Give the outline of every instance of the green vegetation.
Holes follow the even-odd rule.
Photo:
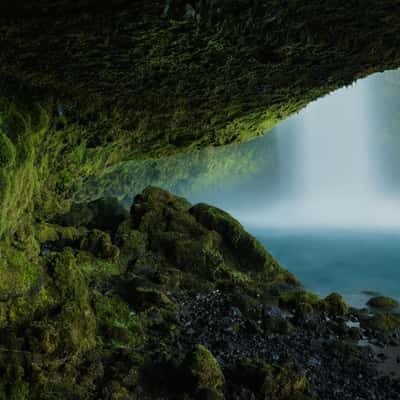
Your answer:
[[[205,205],[193,206],[184,199],[156,187],[149,187],[136,197],[130,213],[116,225],[108,222],[122,216],[112,211],[120,209],[115,201],[101,201],[72,207],[69,213],[52,218],[53,223],[36,222],[23,248],[21,241],[2,243],[0,265],[1,284],[0,291],[0,331],[12,329],[13,335],[0,335],[0,350],[8,356],[0,359],[0,398],[39,398],[43,392],[50,399],[64,398],[73,400],[95,398],[98,390],[116,390],[122,397],[129,393],[140,393],[137,384],[146,385],[149,365],[155,369],[155,359],[171,359],[175,353],[174,343],[181,334],[177,318],[181,307],[177,297],[234,284],[248,299],[249,308],[256,306],[259,295],[275,282],[274,277],[281,283],[287,273],[276,264],[265,250],[249,244],[254,240],[236,220],[221,211]],[[184,360],[179,359],[179,372],[171,367],[167,370],[182,373],[190,384],[179,389],[179,393],[223,399],[224,377],[221,368],[208,350],[198,345]],[[93,212],[100,206],[108,208],[103,215],[114,215],[104,226],[106,231],[91,227],[104,223],[101,212]],[[245,264],[236,255],[238,251],[248,252],[250,258]],[[166,390],[166,384],[160,382],[157,393]],[[12,357],[16,354],[24,354],[23,358]],[[126,380],[127,373],[133,380]],[[38,256],[40,246],[43,254]]]
[[[383,313],[383,314],[376,315],[369,319],[364,322],[364,325],[369,328],[378,331],[385,333],[391,333],[395,331],[397,332],[400,331],[400,315],[396,314]]]
[[[308,398],[306,394],[309,384],[305,372],[298,368],[296,365],[288,363],[280,365],[276,364],[269,364],[259,360],[246,359],[238,368],[237,373],[237,379],[244,384],[251,382],[253,391],[259,394],[261,398],[269,398],[272,400],[304,400]]]
[[[222,393],[224,385],[224,376],[220,367],[217,361],[208,349],[201,345],[196,345],[192,352],[187,355],[183,362],[183,368],[185,373],[187,374],[194,391],[210,390]],[[222,400],[223,396],[221,396]]]
[[[334,316],[344,316],[348,314],[349,310],[349,309],[343,298],[340,294],[336,293],[332,293],[324,299],[324,308],[327,313]]]
[[[313,311],[321,311],[333,316],[343,316],[347,315],[349,310],[341,295],[337,293],[332,293],[324,299],[320,299],[316,294],[300,290],[296,290],[294,291],[289,291],[280,295],[279,300],[280,306],[300,313],[301,314],[307,314]]]
[[[395,300],[389,297],[383,296],[377,296],[370,299],[367,304],[371,307],[379,309],[392,309],[398,307],[399,303]]]

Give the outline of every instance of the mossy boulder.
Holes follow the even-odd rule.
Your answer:
[[[0,360],[0,398],[11,398],[20,399],[41,398],[44,392],[50,400],[62,396],[69,399],[82,399],[84,393],[89,391],[94,379],[99,378],[99,370],[92,365],[88,358],[96,346],[96,322],[89,298],[89,293],[84,276],[76,264],[72,250],[67,249],[62,252],[49,254],[43,261],[43,285],[39,293],[20,305],[30,312],[24,319],[16,318],[12,324],[0,329],[0,346],[9,350]],[[86,362],[85,376],[78,380],[81,366]],[[11,306],[8,311],[9,316],[13,311]],[[37,307],[29,307],[29,302]]]
[[[72,205],[70,210],[68,213],[54,217],[52,222],[64,226],[76,226],[74,227],[84,226],[90,229],[96,229],[106,231],[112,234],[114,234],[118,227],[124,220],[128,218],[129,213],[118,199],[111,197],[106,197],[87,203],[76,203]]]
[[[189,210],[199,223],[208,229],[219,233],[225,240],[228,245],[233,251],[235,255],[244,269],[256,271],[262,271],[279,272],[279,266],[273,258],[265,249],[260,242],[247,232],[244,229],[241,224],[227,213],[215,207],[204,204],[197,204]]]
[[[143,343],[145,338],[144,332],[140,318],[131,310],[125,301],[117,296],[105,296],[98,292],[94,292],[92,298],[92,302],[96,317],[99,335],[102,339],[102,346],[109,348],[113,348],[124,347],[133,348]]]
[[[261,389],[262,395],[271,397],[271,400],[296,400],[305,399],[305,394],[308,387],[308,381],[304,371],[301,370],[290,364],[278,366],[271,365],[265,366],[265,379]]]
[[[129,302],[140,310],[143,310],[152,307],[157,307],[155,308],[170,306],[172,302],[168,295],[162,291],[156,288],[152,287],[146,287],[141,286],[137,287],[134,287],[129,296]]]
[[[349,309],[342,296],[338,293],[332,293],[325,298],[321,304],[322,307],[324,311],[333,316],[344,316],[348,314],[349,310]]]
[[[255,238],[248,234],[240,224],[228,214],[214,207],[201,204],[192,207],[187,201],[159,188],[149,186],[141,194],[135,197],[131,210],[131,224],[124,222],[125,236],[128,237],[130,230],[138,231],[145,235],[148,243],[147,250],[164,258],[164,264],[180,269],[185,272],[201,276],[204,280],[215,283],[220,281],[243,284],[239,278],[244,277],[247,286],[254,284],[254,276],[259,275],[258,282],[266,284],[283,271],[272,257]],[[118,232],[117,238],[121,237]]]
[[[45,223],[41,223],[36,226],[36,233],[35,235],[38,241],[42,244],[48,242],[59,242],[57,241],[66,242],[71,242],[78,241],[87,234],[87,229],[84,227],[67,226],[63,226]]]
[[[51,254],[47,261],[47,269],[52,281],[48,288],[48,293],[52,298],[55,306],[59,309],[59,313],[54,317],[53,321],[55,328],[58,333],[61,347],[69,349],[71,353],[76,351],[83,352],[93,348],[95,344],[96,323],[91,305],[89,301],[89,293],[84,276],[77,265],[73,253],[70,249],[66,249],[61,253]]]
[[[83,250],[89,251],[93,254],[105,259],[110,259],[116,258],[119,254],[119,248],[113,245],[109,234],[99,230],[95,229],[90,231],[88,235],[81,240],[80,247]]]
[[[307,377],[304,371],[298,365],[291,363],[279,364],[270,364],[261,360],[253,359],[246,359],[237,366],[234,372],[234,378],[237,384],[249,388],[253,393],[257,394],[259,398],[275,400],[305,400],[307,397],[307,392],[309,385]]]
[[[319,308],[321,299],[316,295],[312,293],[301,290],[297,290],[293,291],[290,291],[282,293],[279,298],[279,305],[284,308],[292,310],[297,310],[303,308],[307,305],[309,306],[311,311],[315,309]]]
[[[115,238],[115,242],[119,249],[122,255],[126,256],[129,261],[135,261],[144,255],[146,252],[148,242],[147,239],[147,235],[139,231],[132,228],[130,220],[126,220],[120,224],[116,232]]]
[[[189,208],[190,204],[184,199],[178,197],[160,188],[149,186],[140,194],[136,196],[130,211],[131,215],[133,228],[137,229],[141,231],[150,233],[168,230],[171,220],[175,217],[177,218]],[[190,221],[187,221],[191,226]]]
[[[223,391],[225,379],[219,363],[208,349],[202,345],[198,344],[192,351],[187,354],[182,364],[183,375],[188,379],[183,385],[187,385],[190,391],[200,396],[205,392],[210,391],[216,398],[223,399]]]
[[[394,332],[400,332],[400,315],[396,314],[386,313],[375,315],[371,318],[362,321],[362,326],[386,334]]]
[[[367,303],[367,305],[373,308],[379,309],[383,309],[388,310],[393,309],[399,306],[399,302],[394,299],[389,297],[383,296],[375,296],[377,297],[372,297]]]

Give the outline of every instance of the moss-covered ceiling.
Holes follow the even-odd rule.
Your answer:
[[[65,114],[75,118],[85,125],[100,123],[104,129],[97,129],[87,142],[93,147],[122,139],[126,145],[126,156],[149,152],[161,155],[183,148],[222,144],[244,140],[262,133],[281,119],[301,108],[311,100],[337,87],[349,84],[359,76],[400,66],[400,0],[303,1],[205,0],[199,2],[191,0],[135,1],[79,1],[75,3],[60,1],[16,1],[13,6],[5,4],[0,19],[1,52],[0,57],[0,77],[5,80],[16,80],[44,90],[64,106]]]

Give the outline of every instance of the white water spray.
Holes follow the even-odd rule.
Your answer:
[[[284,145],[278,146],[280,152],[287,152],[284,146],[297,146],[288,153],[280,155],[280,160],[289,164],[291,171],[291,184],[297,189],[280,194],[280,198],[272,205],[267,203],[253,210],[243,210],[238,217],[247,226],[294,228],[366,228],[377,229],[400,228],[400,199],[391,192],[386,190],[381,180],[384,173],[381,169],[385,155],[376,144],[381,140],[380,133],[376,131],[375,115],[370,107],[376,103],[374,88],[377,83],[389,85],[384,74],[372,76],[359,81],[350,87],[339,90],[311,104],[297,115],[282,123],[271,135],[277,135],[278,141],[284,141]],[[288,176],[282,175],[280,179],[285,180]],[[287,166],[279,170],[289,170]],[[296,157],[290,157],[294,152]]]

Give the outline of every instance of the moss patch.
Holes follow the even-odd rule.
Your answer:
[[[192,352],[188,354],[183,362],[182,368],[191,381],[193,390],[195,391],[210,390],[222,391],[224,386],[224,376],[220,367],[217,361],[208,349],[201,345],[196,345]]]
[[[367,304],[371,307],[379,309],[391,309],[396,308],[399,304],[397,301],[389,297],[383,296],[377,296],[370,299],[369,300]]]

